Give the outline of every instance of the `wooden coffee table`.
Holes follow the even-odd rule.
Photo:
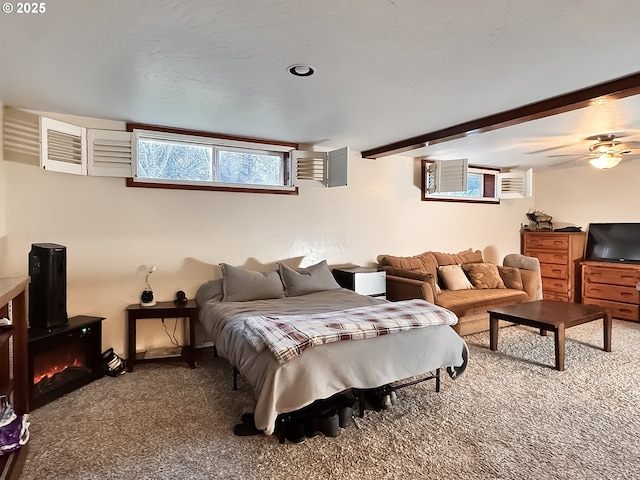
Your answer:
[[[587,305],[550,300],[541,300],[497,308],[488,311],[490,318],[490,349],[496,352],[498,344],[499,319],[540,329],[540,334],[545,336],[547,331],[553,331],[555,338],[555,366],[557,370],[564,371],[565,347],[565,329],[595,320],[603,319],[604,351],[611,352],[612,316],[610,311],[594,305]]]

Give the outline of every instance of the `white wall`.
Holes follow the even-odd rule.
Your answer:
[[[577,225],[586,230],[590,222],[640,222],[640,161],[623,160],[618,166],[610,170],[597,170],[587,165],[574,168],[537,172],[534,186],[535,200],[535,207],[553,216],[554,226]]]
[[[104,315],[103,344],[105,348],[113,346],[120,355],[125,351],[125,308],[129,304],[138,302],[147,266],[155,265],[158,269],[150,278],[157,300],[172,300],[176,290],[183,289],[192,298],[199,284],[220,275],[218,264],[222,262],[257,269],[272,269],[277,261],[288,260],[289,266],[308,265],[326,258],[330,265],[358,264],[374,265],[378,254],[414,255],[427,250],[454,252],[470,247],[483,250],[487,260],[500,262],[505,254],[519,251],[519,229],[532,200],[508,200],[499,205],[466,204],[443,202],[421,202],[419,186],[419,161],[400,156],[368,161],[356,155],[350,159],[349,187],[303,189],[298,196],[127,188],[123,179],[76,176],[43,171],[36,167],[7,161],[2,166],[6,181],[6,214],[7,252],[0,262],[4,275],[28,275],[28,253],[33,242],[53,242],[67,246],[68,314]],[[138,335],[138,349],[170,344],[158,321],[141,321]]]

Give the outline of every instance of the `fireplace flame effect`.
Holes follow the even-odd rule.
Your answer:
[[[69,368],[76,367],[81,367],[84,365],[78,357],[74,357],[73,359],[69,360],[60,360],[54,364],[53,362],[48,365],[43,367],[38,372],[34,372],[34,377],[33,384],[36,385],[44,379],[49,379],[53,378],[57,374],[62,373]]]

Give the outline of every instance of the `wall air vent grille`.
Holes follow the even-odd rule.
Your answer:
[[[78,126],[58,121],[44,117],[40,117],[41,145],[41,167],[59,172],[86,175],[86,129]]]
[[[4,159],[24,163],[38,165],[40,156],[40,136],[38,116],[34,114],[9,107],[4,107],[3,114],[3,149]]]
[[[132,168],[132,133],[121,131],[97,130],[90,129],[88,132],[89,159],[88,164],[88,174],[92,175],[122,177],[133,177]]]

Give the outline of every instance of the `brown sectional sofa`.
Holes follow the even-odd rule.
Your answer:
[[[378,255],[379,266],[386,270],[387,287],[386,298],[392,301],[421,298],[453,311],[459,318],[458,324],[453,327],[459,335],[463,335],[489,330],[488,310],[495,307],[527,302],[542,299],[542,288],[539,262],[536,258],[528,257],[518,254],[511,254],[506,256],[501,267],[484,261],[481,251],[469,249],[455,254],[436,252],[427,252],[411,257],[400,257],[388,255]]]

